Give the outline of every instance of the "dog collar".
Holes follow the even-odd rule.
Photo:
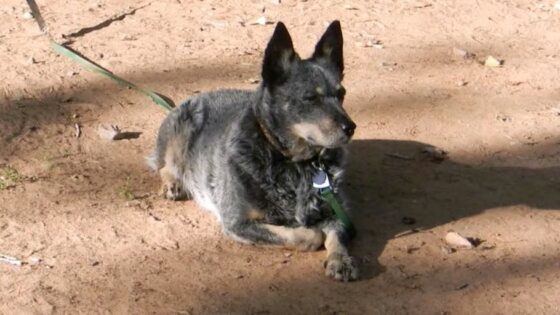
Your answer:
[[[257,124],[259,128],[268,142],[270,143],[270,145],[280,152],[284,157],[289,157],[290,155],[289,151],[283,147],[279,140],[276,138],[261,119],[261,118],[256,115],[255,114],[256,118]]]
[[[333,211],[336,216],[343,224],[345,229],[349,234],[352,238],[355,235],[356,231],[348,215],[343,209],[334,192],[330,183],[327,172],[321,167],[315,166],[316,171],[313,177],[313,186],[319,193],[321,197],[329,206]]]

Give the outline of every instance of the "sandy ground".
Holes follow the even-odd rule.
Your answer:
[[[143,164],[165,112],[138,93],[123,88],[51,52],[33,19],[26,18],[24,1],[4,0],[0,10],[0,177],[0,254],[13,256],[25,262],[21,267],[0,262],[0,313],[5,314],[429,314],[560,314],[560,97],[560,14],[552,0],[434,1],[280,1],[179,1],[55,0],[38,2],[53,37],[71,37],[73,48],[120,75],[154,89],[178,102],[196,92],[226,87],[255,89],[252,80],[259,77],[262,52],[275,25],[252,25],[261,16],[287,24],[299,53],[306,57],[330,20],[341,19],[345,38],[347,109],[358,125],[348,172],[348,187],[359,235],[351,250],[361,262],[362,279],[355,283],[336,283],[323,276],[324,252],[302,253],[243,246],[224,238],[212,216],[191,202],[168,202],[157,197],[158,179]],[[475,249],[449,253],[442,249],[444,235],[450,230],[485,241]],[[95,133],[99,124],[114,124],[127,131],[143,132],[138,139],[108,142]],[[436,164],[420,152],[429,145],[448,151],[448,159]],[[502,67],[490,68],[478,63],[490,55],[505,61]],[[455,46],[477,55],[467,60],[452,51]],[[414,226],[401,223],[404,216],[416,218]],[[124,18],[89,29],[126,12]],[[75,123],[81,125],[82,136],[75,138]]]

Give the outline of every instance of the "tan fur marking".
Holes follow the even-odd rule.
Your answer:
[[[248,211],[247,216],[250,220],[260,220],[265,218],[263,217],[265,217],[263,212],[259,210],[255,209],[252,209]]]
[[[349,281],[357,279],[359,272],[354,259],[348,255],[348,250],[340,241],[335,230],[326,231],[325,247],[327,251],[327,259],[325,263],[325,273],[327,276],[339,281]]]
[[[180,179],[181,174],[180,169],[181,165],[182,165],[180,151],[181,153],[181,148],[177,139],[171,139],[166,148],[164,159],[165,164],[159,171],[160,176],[162,183],[161,192],[165,198],[174,200],[178,197],[177,194],[172,192],[172,190],[176,190],[181,188]]]
[[[341,244],[337,235],[335,231],[329,231],[326,235],[325,242],[324,244],[327,251],[327,257],[329,257],[334,254],[335,255],[348,255],[348,251],[347,251],[346,247]]]
[[[333,141],[330,141],[329,136],[335,128],[334,123],[332,119],[325,118],[314,123],[305,122],[294,124],[292,127],[292,132],[297,136],[304,139],[312,138],[320,145],[328,145]]]
[[[167,163],[164,167],[159,170],[160,177],[162,182],[161,189],[161,193],[165,196],[170,188],[178,182],[178,180],[173,172],[169,169]]]
[[[324,238],[324,234],[319,230],[306,228],[304,227],[292,228],[281,226],[272,225],[266,224],[261,225],[272,233],[276,235],[285,240],[285,247],[303,251],[313,251],[318,249],[322,245]]]

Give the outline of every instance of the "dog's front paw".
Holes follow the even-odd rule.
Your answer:
[[[355,280],[358,278],[358,270],[356,262],[354,258],[350,256],[346,255],[336,254],[331,254],[327,259],[325,263],[325,274],[329,277],[334,279],[338,281],[343,281],[345,282]]]

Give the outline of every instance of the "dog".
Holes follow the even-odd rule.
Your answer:
[[[281,247],[304,251],[314,251],[324,245],[328,256],[324,264],[326,276],[341,281],[357,280],[358,270],[355,260],[349,253],[347,247],[351,237],[343,222],[337,218],[331,207],[313,186],[313,177],[319,172],[327,173],[332,189],[344,205],[340,189],[346,152],[345,145],[350,141],[356,126],[342,106],[346,90],[341,84],[344,69],[343,56],[343,39],[340,21],[334,21],[329,26],[316,45],[313,55],[307,59],[301,59],[294,49],[290,34],[282,22],[278,23],[266,48],[262,68],[262,80],[256,91],[234,90],[220,90],[197,95],[187,100],[167,116],[159,129],[155,150],[149,158],[149,165],[161,175],[163,195],[170,200],[192,199],[215,215],[221,224],[224,234],[237,241],[257,245]]]

